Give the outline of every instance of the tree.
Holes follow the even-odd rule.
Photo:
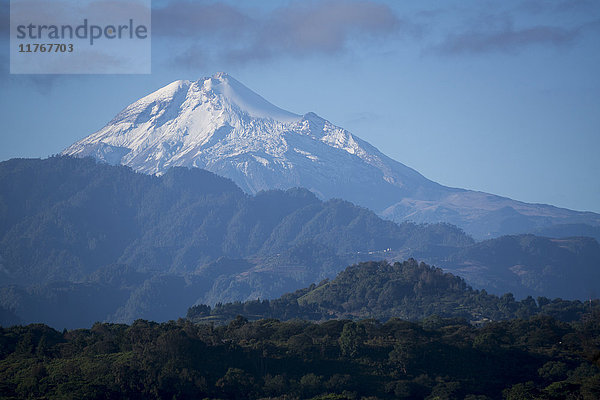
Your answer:
[[[364,327],[353,322],[349,322],[344,325],[342,332],[338,341],[342,355],[349,357],[354,357],[358,355],[361,346],[364,340],[365,332]]]
[[[224,376],[217,381],[216,386],[224,392],[222,393],[237,399],[243,399],[248,398],[248,395],[254,390],[254,377],[247,373],[243,370],[238,368],[229,368]]]
[[[308,398],[313,396],[319,393],[322,388],[322,377],[318,376],[313,373],[309,373],[301,377],[300,382],[300,387],[302,394],[304,398]]]

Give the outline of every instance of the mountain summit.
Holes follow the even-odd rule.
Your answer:
[[[231,179],[247,192],[252,193],[268,189],[284,189],[298,186],[307,188],[324,198],[343,198],[371,209],[394,221],[441,222],[453,223],[478,238],[530,231],[558,224],[577,224],[600,225],[600,215],[567,210],[545,205],[528,204],[484,193],[445,187],[427,179],[414,170],[386,156],[368,143],[313,113],[298,115],[275,106],[226,73],[218,73],[196,81],[176,81],[128,106],[103,128],[64,150],[63,154],[79,157],[91,156],[111,164],[124,164],[142,173],[161,174],[171,167],[180,166],[203,168]]]
[[[276,188],[306,187],[324,198],[341,197],[380,211],[396,200],[417,190],[434,194],[440,187],[406,166],[392,160],[367,143],[313,113],[308,113],[302,116],[284,110],[272,104],[227,74],[219,73],[196,81],[176,81],[128,106],[101,130],[72,145],[63,154],[77,156],[91,156],[112,164],[124,164],[138,171],[150,174],[162,174],[171,166],[200,167],[230,178],[249,193]]]

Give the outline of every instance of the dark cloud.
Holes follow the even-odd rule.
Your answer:
[[[18,74],[10,74],[10,66],[9,41],[7,37],[2,38],[4,39],[0,39],[0,92],[4,91],[8,92],[15,87],[23,87],[30,88],[42,94],[47,94],[52,91],[59,76],[55,75],[40,75]]]
[[[559,45],[571,41],[577,36],[578,32],[573,30],[566,30],[562,28],[547,26],[538,26],[519,30],[508,30],[496,32],[467,32],[456,35],[451,35],[439,47],[441,52],[450,54],[479,53],[501,51],[513,51],[532,44],[548,44]]]
[[[414,34],[418,28],[399,19],[389,6],[371,1],[353,1],[327,0],[318,2],[294,2],[268,13],[252,15],[250,11],[224,4],[216,3],[176,1],[153,11],[153,35],[160,37],[176,37],[196,42],[186,51],[175,57],[186,63],[203,62],[210,56],[231,62],[244,62],[284,56],[307,56],[317,54],[338,54],[347,50],[349,41],[366,41],[398,32],[403,28],[405,32]],[[199,49],[198,42],[204,43],[203,50]]]
[[[294,3],[287,7],[276,10],[258,29],[254,40],[250,47],[230,54],[232,58],[239,60],[266,58],[286,54],[300,56],[315,54],[334,54],[345,51],[350,40],[368,40],[373,38],[387,35],[396,31],[400,28],[401,22],[387,5],[364,1],[357,2],[337,1],[332,0],[318,3]]]
[[[597,0],[568,0],[560,2],[556,7],[555,11],[560,13],[573,11],[578,12],[587,12],[585,13],[593,12],[598,13],[599,9]]]
[[[21,84],[32,87],[38,92],[46,95],[50,93],[58,86],[60,80],[65,79],[59,75],[25,75],[18,77],[13,75],[13,80],[17,81]]]
[[[453,55],[498,52],[516,52],[533,45],[548,45],[556,47],[572,43],[582,35],[596,26],[597,22],[587,23],[571,28],[547,25],[537,25],[515,29],[512,23],[506,22],[499,27],[491,24],[489,28],[470,29],[457,34],[451,34],[435,49],[440,53]]]
[[[565,47],[573,44],[584,36],[597,35],[600,18],[600,8],[597,0],[525,0],[518,2],[482,2],[475,5],[435,10],[455,17],[459,16],[462,22],[450,31],[443,27],[446,33],[435,45],[428,46],[427,50],[434,53],[450,55],[479,54],[496,52],[517,53],[531,46]],[[427,22],[427,26],[436,27],[435,13]],[[422,11],[418,15],[423,16]]]
[[[1,37],[7,37],[10,33],[10,10],[8,2],[2,2],[0,5],[0,33]]]
[[[160,36],[187,38],[202,37],[207,34],[211,36],[217,35],[234,36],[247,29],[251,26],[252,19],[243,12],[229,5],[221,3],[214,3],[182,1],[173,1],[162,7],[152,10],[152,27],[153,35]]]
[[[4,90],[8,91],[17,87],[21,87],[35,90],[37,92],[46,95],[52,92],[61,78],[59,75],[31,75],[9,74],[9,61],[8,57],[0,56],[0,91]]]
[[[532,15],[552,15],[565,17],[567,13],[571,15],[583,14],[590,15],[597,14],[600,10],[597,0],[570,0],[549,2],[548,0],[524,0],[516,4],[513,11],[518,12],[523,12]]]

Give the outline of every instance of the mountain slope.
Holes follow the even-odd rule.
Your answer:
[[[445,225],[433,226],[400,225],[380,219],[373,212],[340,200],[321,201],[305,189],[261,192],[254,196],[247,195],[231,181],[201,169],[174,168],[159,177],[136,173],[123,166],[111,166],[88,159],[56,157],[44,160],[12,160],[0,163],[0,257],[0,306],[15,312],[24,322],[39,321],[66,326],[84,326],[97,320],[172,319],[200,299],[208,303],[272,297],[333,275],[347,264],[370,258],[380,258],[417,251],[443,256],[474,241],[457,228]]]
[[[442,264],[446,270],[465,278],[471,285],[495,292],[502,291],[511,291],[515,296],[524,297],[528,295],[584,299],[598,296],[598,285],[600,281],[600,245],[595,239],[586,237],[548,238],[531,235],[517,235],[497,238],[477,243],[459,250],[443,260]]]
[[[91,156],[108,163],[127,165],[140,172],[151,174],[163,173],[171,166],[182,166],[203,168],[231,179],[249,194],[269,189],[307,188],[324,199],[341,198],[371,209],[394,221],[414,221],[419,223],[446,222],[456,225],[478,238],[528,232],[558,224],[578,224],[600,226],[600,215],[563,209],[545,205],[523,203],[484,193],[444,187],[427,179],[412,169],[386,156],[368,143],[313,113],[300,116],[276,107],[227,74],[220,73],[197,81],[176,81],[128,106],[102,129],[67,148],[62,154],[80,157]]]
[[[591,294],[586,288],[598,281],[599,246],[593,239],[575,238],[556,240],[526,236],[500,238],[477,243],[455,227],[444,224],[430,225],[398,224],[383,220],[370,211],[341,200],[322,201],[306,189],[261,192],[253,196],[246,194],[231,181],[201,169],[172,168],[160,177],[136,173],[124,166],[112,166],[89,159],[54,157],[44,160],[12,160],[0,163],[0,263],[0,306],[25,322],[45,322],[61,328],[86,326],[98,320],[127,322],[140,318],[162,320],[176,318],[194,303],[212,304],[260,298],[272,298],[333,276],[347,265],[368,260],[399,260],[415,257],[444,268],[462,268],[469,284],[499,293],[511,291],[518,295],[551,296],[585,299]]]
[[[151,174],[164,173],[170,166],[200,167],[230,178],[248,193],[256,193],[261,190],[306,187],[326,199],[340,197],[379,210],[414,192],[433,196],[441,187],[423,177],[415,171],[390,159],[362,140],[312,113],[301,116],[280,110],[255,94],[231,77],[222,74],[194,82],[177,81],[135,102],[120,113],[103,129],[76,143],[64,151],[64,155],[91,156],[109,163],[127,165],[138,171]]]

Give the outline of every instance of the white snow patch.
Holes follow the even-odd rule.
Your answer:
[[[319,159],[318,157],[314,155],[309,152],[296,148],[294,148],[294,151],[300,154],[313,161],[318,161]]]
[[[256,155],[252,155],[254,159],[260,163],[264,166],[266,167],[267,166],[271,163],[266,159]]]
[[[272,104],[256,93],[252,91],[238,81],[224,73],[219,73],[203,81],[203,88],[210,90],[221,95],[235,105],[241,110],[251,116],[261,118],[270,119],[286,123],[297,122],[301,116],[282,109]]]

